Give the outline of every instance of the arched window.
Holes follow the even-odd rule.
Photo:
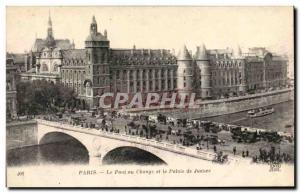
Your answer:
[[[46,63],[43,63],[42,66],[42,71],[47,72],[48,71],[48,67]]]
[[[6,90],[11,90],[11,84],[10,80],[8,80],[6,86]]]
[[[87,96],[91,96],[92,92],[91,94],[91,86],[89,82],[87,82],[86,85],[86,94]]]
[[[53,67],[53,72],[57,72],[58,70],[58,65],[55,63]]]

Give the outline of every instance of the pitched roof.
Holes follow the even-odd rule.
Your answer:
[[[100,33],[99,32],[95,34],[90,34],[86,39],[86,41],[108,41],[107,37],[106,37]]]
[[[7,53],[6,55],[7,59],[12,59],[15,64],[24,64],[25,62],[25,54],[19,54],[11,53]]]
[[[84,49],[69,49],[67,50],[62,50],[62,53],[63,59],[67,60],[70,59],[84,59],[82,60],[86,59],[86,50]]]
[[[169,50],[163,49],[111,49],[111,52],[112,56],[145,56],[158,57],[169,56],[173,56],[170,52]]]
[[[69,39],[56,39],[55,42],[55,46],[62,49],[70,49],[72,48],[72,44]],[[33,52],[39,52],[45,47],[47,47],[47,43],[46,39],[42,39],[38,38],[39,39],[36,39],[32,49]]]
[[[150,64],[148,65],[154,64],[152,65],[159,64],[171,64],[176,63],[176,58],[169,50],[163,49],[111,49],[111,53],[110,58],[112,63],[117,64],[131,65],[132,64]]]

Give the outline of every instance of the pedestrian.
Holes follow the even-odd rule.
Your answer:
[[[233,150],[233,154],[236,155],[236,147],[234,145]]]
[[[247,148],[246,153],[246,157],[250,156],[249,155],[249,152]]]
[[[213,150],[214,148],[214,152],[217,152],[217,148],[214,144]]]
[[[196,148],[198,150],[200,150],[200,146],[199,143],[197,143]]]
[[[245,153],[246,152],[242,151],[242,157],[245,157]]]

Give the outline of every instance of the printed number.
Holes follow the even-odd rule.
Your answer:
[[[24,176],[24,171],[19,171],[17,174],[17,176]]]

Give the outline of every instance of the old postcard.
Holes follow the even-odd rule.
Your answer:
[[[196,187],[294,187],[295,183],[294,62],[294,7],[105,7],[97,6],[75,7],[21,7],[7,6],[6,11],[6,165],[7,187]]]

